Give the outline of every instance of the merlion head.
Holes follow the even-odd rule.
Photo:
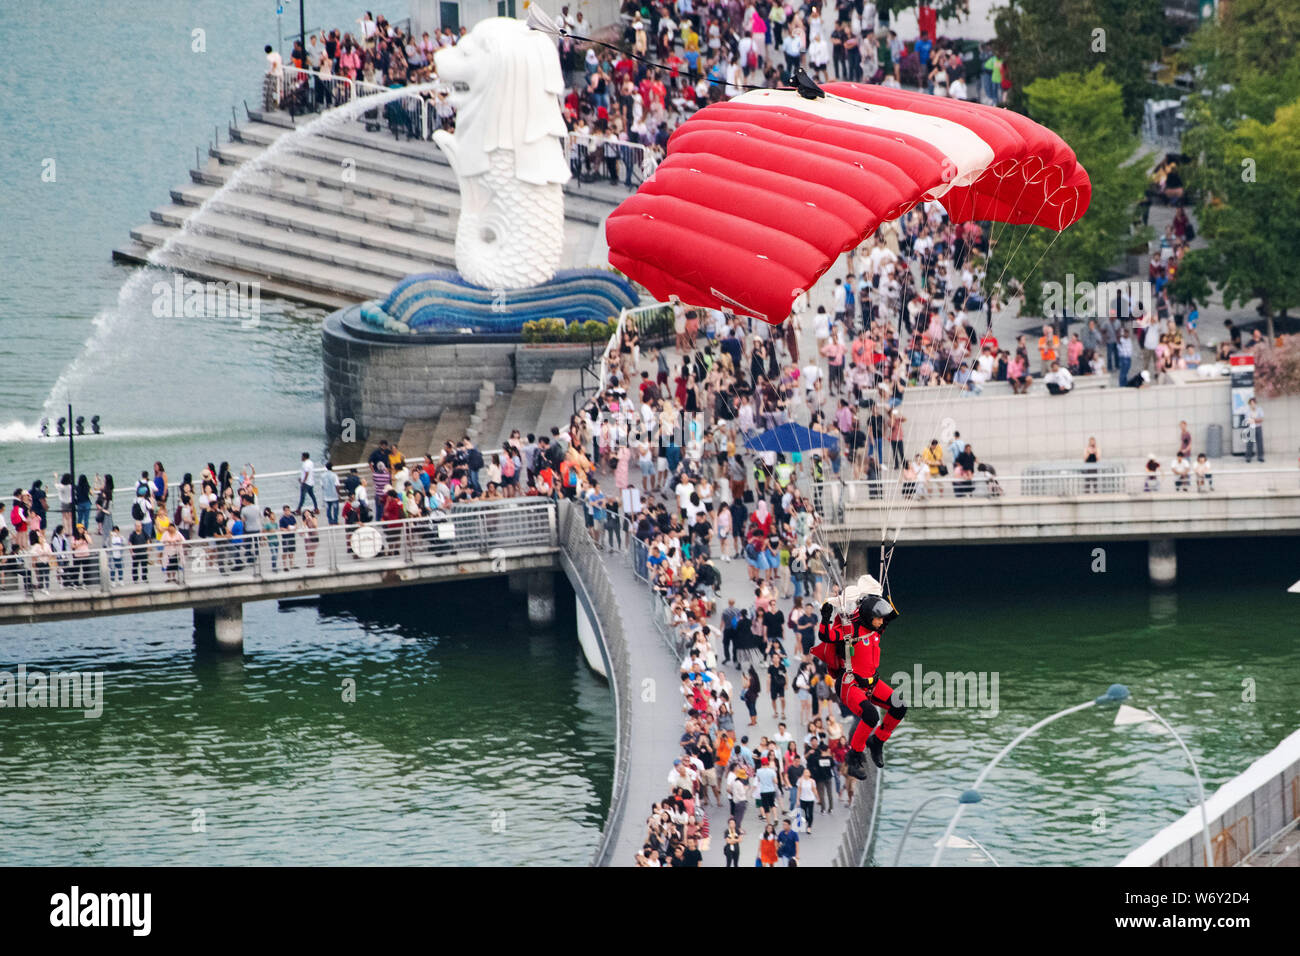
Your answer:
[[[514,151],[517,179],[532,183],[566,183],[571,175],[561,143],[567,132],[558,100],[565,87],[554,39],[513,18],[496,17],[481,21],[454,46],[436,52],[434,59],[438,79],[450,87],[449,102],[457,111],[455,136],[459,175],[472,176],[487,171],[490,154],[498,149]]]

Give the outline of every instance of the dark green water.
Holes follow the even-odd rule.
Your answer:
[[[1179,543],[1179,588],[1152,592],[1146,585],[1146,545],[1108,544],[1106,574],[1091,573],[1091,545],[898,552],[891,574],[903,615],[886,635],[881,673],[910,672],[918,661],[926,671],[998,672],[998,710],[912,708],[890,743],[875,862],[892,863],[903,825],[917,805],[931,795],[965,790],[992,756],[1022,730],[1057,711],[1092,698],[1117,681],[1130,687],[1135,707],[1154,707],[1184,737],[1211,793],[1300,726],[1300,597],[1284,591],[1300,574],[1300,548],[1294,538]],[[980,788],[985,800],[965,813],[955,833],[984,844],[1001,865],[1111,865],[1196,804],[1193,772],[1173,738],[1151,724],[1114,728],[1114,710],[1090,709],[1053,723],[1014,749]],[[903,863],[926,866],[956,803],[937,802],[924,809],[906,844]],[[977,850],[949,850],[944,863],[987,865]]]
[[[586,669],[569,615],[547,632],[528,629],[521,597],[509,595],[502,583],[387,592],[323,608],[278,609],[273,602],[245,606],[246,654],[242,660],[194,651],[188,611],[5,631],[0,669],[103,670],[105,704],[98,720],[70,711],[4,709],[0,742],[0,864],[339,864],[583,865],[592,857],[608,803],[613,769],[613,706],[605,682]],[[355,703],[343,702],[344,680],[355,680]],[[200,810],[205,831],[194,831]]]

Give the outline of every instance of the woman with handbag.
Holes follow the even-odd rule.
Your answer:
[[[724,838],[724,852],[725,866],[729,868],[738,868],[738,863],[740,850],[741,836],[735,818],[728,818],[727,831]]]

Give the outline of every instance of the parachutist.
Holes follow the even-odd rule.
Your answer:
[[[825,662],[833,679],[836,696],[858,719],[853,729],[844,770],[853,777],[863,779],[867,776],[866,751],[877,766],[883,768],[883,744],[906,714],[907,706],[893,701],[893,690],[877,676],[880,657],[879,645],[881,632],[899,614],[873,577],[865,576],[845,590],[839,622],[827,619],[834,616],[834,606],[823,605],[819,644],[811,652]],[[880,719],[876,707],[887,708],[885,718]]]
[[[793,81],[796,89],[801,97],[811,100],[822,98],[826,95],[824,90],[801,68],[794,74]]]

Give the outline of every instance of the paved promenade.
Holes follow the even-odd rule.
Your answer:
[[[680,740],[685,718],[680,690],[680,663],[651,622],[660,611],[652,591],[634,575],[629,561],[622,554],[608,553],[606,563],[622,609],[628,641],[632,697],[632,747],[627,804],[613,865],[631,865],[645,837],[645,824],[651,805],[669,794],[667,779],[673,759],[681,755]],[[812,835],[800,835],[801,865],[830,866],[841,845],[848,815],[843,792],[830,816],[814,814]],[[764,691],[758,702],[758,726],[750,728],[741,693],[740,670],[729,664],[725,670],[735,689],[737,739],[748,734],[751,747],[763,736],[775,736],[777,729],[763,672]],[[743,561],[717,562],[723,579],[718,602],[721,609],[733,597],[740,608],[753,603],[754,593]],[[704,866],[725,866],[722,849],[729,809],[724,795],[723,806],[709,805],[710,848],[704,855]],[[745,816],[740,866],[753,866],[763,825],[752,803]],[[787,728],[800,744],[804,733],[794,692],[787,691]],[[857,784],[856,800],[875,800],[875,776]],[[720,640],[714,643],[721,661]],[[789,600],[781,602],[782,609],[788,611]]]

